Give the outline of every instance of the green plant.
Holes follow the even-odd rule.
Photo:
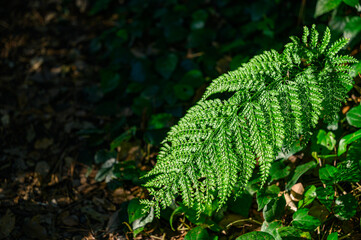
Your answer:
[[[307,142],[320,118],[331,121],[338,113],[341,102],[352,85],[351,68],[344,64],[357,62],[353,57],[335,55],[348,43],[347,39],[341,39],[330,45],[330,32],[327,28],[320,43],[318,39],[319,34],[313,25],[311,31],[305,26],[302,40],[291,36],[292,42],[286,45],[284,51],[280,54],[275,51],[268,51],[255,57],[238,69],[221,76],[212,82],[200,101],[170,130],[158,156],[158,163],[145,177],[147,181],[145,185],[154,199],[141,201],[149,207],[153,207],[158,218],[161,209],[171,205],[174,199],[180,194],[185,206],[195,209],[199,215],[212,205],[212,201],[217,198],[217,210],[223,206],[234,191],[237,197],[246,186],[258,162],[261,175],[261,185],[266,183],[272,164],[281,148],[288,149],[301,138],[303,143]]]

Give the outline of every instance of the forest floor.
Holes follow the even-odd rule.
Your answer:
[[[79,153],[86,141],[76,133],[100,123],[105,120],[92,115],[93,106],[87,101],[83,89],[98,81],[96,72],[99,68],[88,52],[89,41],[98,33],[105,29],[112,21],[107,19],[89,18],[83,11],[80,0],[77,8],[69,11],[61,6],[61,1],[31,1],[27,3],[20,1],[11,1],[2,3],[0,18],[0,114],[1,118],[0,125],[0,239],[125,239],[129,237],[115,234],[119,224],[121,204],[140,194],[138,188],[126,189],[121,187],[114,191],[109,191],[104,183],[95,182],[94,178],[96,171],[78,161]]]

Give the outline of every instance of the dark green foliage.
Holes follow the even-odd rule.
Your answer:
[[[158,156],[158,162],[154,169],[145,176],[147,181],[145,185],[153,197],[153,200],[142,200],[149,207],[154,207],[157,217],[161,208],[169,206],[177,196],[181,195],[184,205],[197,210],[198,214],[205,211],[216,197],[218,201],[218,209],[222,207],[233,192],[239,195],[245,187],[257,163],[259,164],[262,184],[266,182],[271,165],[282,148],[289,149],[298,139],[308,142],[312,130],[321,118],[333,120],[353,81],[350,75],[351,68],[344,64],[357,62],[353,57],[336,55],[347,43],[347,39],[341,39],[329,45],[331,36],[328,27],[320,40],[314,25],[311,30],[305,27],[302,40],[291,36],[292,42],[286,45],[282,54],[272,50],[256,56],[236,70],[221,76],[212,82],[199,102],[169,131]]]
[[[320,220],[315,217],[308,215],[308,213],[309,209],[305,208],[302,208],[293,214],[293,218],[292,225],[296,227],[297,228],[307,230],[313,230],[321,224]]]

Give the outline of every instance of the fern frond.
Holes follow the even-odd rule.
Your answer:
[[[297,139],[309,139],[312,130],[321,118],[331,120],[339,110],[340,102],[346,98],[348,88],[353,82],[349,72],[353,69],[344,64],[357,62],[353,57],[336,55],[347,43],[347,39],[340,39],[328,47],[331,35],[328,27],[319,43],[319,34],[313,24],[311,31],[305,26],[302,41],[296,37],[291,38],[292,42],[287,44],[281,54],[272,50],[256,56],[236,70],[220,76],[212,82],[198,103],[187,111],[186,115],[169,132],[162,144],[156,166],[144,177],[148,180],[145,185],[154,199],[142,201],[150,208],[154,208],[158,217],[161,209],[171,205],[176,198],[180,197],[184,205],[196,209],[199,215],[217,198],[220,209],[232,194],[238,195],[246,186],[257,164],[260,169],[261,183],[265,184],[273,161],[282,148],[289,148]]]

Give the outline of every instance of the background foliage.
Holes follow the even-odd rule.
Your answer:
[[[89,12],[89,16],[112,15],[114,20],[111,26],[90,42],[90,50],[104,67],[99,72],[99,84],[87,90],[90,100],[96,103],[95,114],[108,117],[102,128],[92,129],[79,133],[89,138],[88,147],[101,149],[95,154],[95,165],[100,167],[96,178],[99,182],[105,180],[110,188],[132,184],[138,185],[143,183],[138,179],[146,172],[139,164],[154,165],[154,156],[145,156],[146,162],[136,160],[125,161],[120,155],[127,144],[139,141],[146,147],[158,146],[168,130],[200,97],[211,80],[223,73],[235,69],[254,55],[270,49],[280,50],[290,35],[300,35],[303,25],[317,24],[320,29],[330,27],[333,40],[343,36],[351,39],[347,51],[359,59],[359,53],[361,30],[360,5],[358,1],[343,0],[293,1],[254,1],[250,2],[222,1],[127,1],[123,2],[98,0],[94,2]],[[341,230],[340,220],[359,221],[353,218],[358,210],[358,196],[354,194],[360,174],[358,139],[361,135],[354,127],[359,127],[359,107],[354,107],[345,115],[346,110],[340,111],[339,121],[329,125],[321,124],[310,146],[305,150],[296,145],[293,152],[281,153],[271,169],[270,185],[261,190],[257,173],[243,195],[233,200],[218,212],[212,208],[198,219],[194,211],[178,203],[163,213],[161,221],[167,220],[173,230],[186,228],[190,230],[184,239],[217,239],[225,229],[229,240],[241,235],[236,228],[246,232],[261,226],[262,234],[242,236],[237,239],[290,239],[296,235],[300,239],[310,239],[317,235],[323,239],[332,239],[350,234]],[[128,218],[135,236],[143,230],[146,224],[152,221],[154,212],[147,215],[141,212],[139,202],[132,202],[127,211],[134,211],[137,217]],[[295,212],[284,211],[288,194],[296,183],[302,183],[306,190],[302,199],[296,201]],[[263,218],[255,213],[249,214],[255,203],[253,196],[258,204],[257,211],[263,210]],[[360,96],[358,84],[351,91],[352,96]],[[346,103],[347,109],[359,103],[352,100]],[[354,77],[361,71],[361,65],[356,63]],[[296,164],[289,161],[298,152]],[[250,223],[250,227],[245,227],[244,223]]]

